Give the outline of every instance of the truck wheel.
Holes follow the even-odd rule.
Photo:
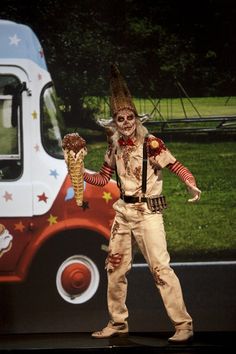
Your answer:
[[[3,321],[1,331],[18,333],[47,332],[90,332],[102,327],[106,321],[106,296],[107,280],[104,265],[106,254],[107,241],[103,236],[84,230],[72,230],[48,239],[41,247],[31,264],[28,276],[23,283],[15,284],[1,284],[0,298],[2,306],[0,320]]]
[[[93,297],[97,290],[99,285],[100,278],[99,271],[96,265],[92,259],[87,257],[83,255],[75,255],[68,258],[59,266],[56,277],[56,284],[57,290],[61,297],[66,301],[73,304],[80,304],[85,302],[89,300]]]
[[[54,303],[54,297],[58,301],[62,299],[66,302],[75,305],[80,304],[84,304],[89,301],[96,302],[101,294],[105,298],[106,288],[106,272],[104,268],[106,253],[107,241],[103,236],[84,230],[72,230],[48,240],[37,255],[30,270],[29,283],[34,282],[33,288],[41,286],[41,290],[45,290]]]

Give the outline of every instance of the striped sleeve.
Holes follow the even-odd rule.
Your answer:
[[[186,182],[187,181],[195,186],[196,186],[196,182],[194,177],[190,171],[178,161],[177,160],[172,164],[170,164],[167,166],[170,171],[175,174],[184,182]]]
[[[114,171],[105,161],[99,172],[97,173],[90,173],[85,171],[84,174],[84,179],[87,183],[98,186],[103,186],[107,184],[111,178]]]

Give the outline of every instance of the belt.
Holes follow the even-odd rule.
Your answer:
[[[147,198],[143,197],[136,197],[132,196],[120,195],[120,198],[126,203],[132,203],[143,202],[147,202]]]
[[[149,197],[151,198],[142,197],[128,196],[121,194],[120,197],[125,203],[129,203],[146,202],[148,207],[153,213],[160,212],[167,207],[165,196],[162,195],[158,197]]]

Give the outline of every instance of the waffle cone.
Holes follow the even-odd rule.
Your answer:
[[[117,65],[113,64],[111,66],[110,93],[110,103],[111,113],[113,117],[121,110],[124,109],[129,109],[135,113],[135,115],[138,115],[136,108],[132,100],[132,97],[128,88],[127,84],[125,80],[120,73],[119,69],[118,69]]]
[[[76,202],[78,206],[82,206],[83,204],[83,195],[84,185],[83,177],[84,167],[84,163],[83,161],[85,156],[87,152],[86,149],[81,149],[76,155],[72,150],[68,152],[67,148],[64,152],[65,161],[66,161],[68,169],[68,172],[71,180],[72,186],[74,190]]]

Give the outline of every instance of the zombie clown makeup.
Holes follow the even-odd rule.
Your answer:
[[[118,131],[124,138],[133,137],[137,126],[136,121],[136,117],[133,111],[129,109],[121,109],[117,114],[114,120]]]

